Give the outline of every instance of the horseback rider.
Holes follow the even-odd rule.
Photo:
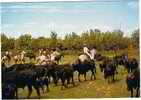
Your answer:
[[[53,51],[51,55],[51,61],[54,61],[56,56],[60,55],[60,54],[57,49],[53,49]]]
[[[39,49],[39,56],[41,56],[43,51],[43,49]]]
[[[90,59],[91,57],[90,50],[88,48],[86,44],[84,44],[83,50],[85,55],[87,55]]]
[[[85,43],[83,49],[84,54],[80,55],[78,59],[79,63],[81,64],[82,63],[86,63],[90,61],[90,57],[91,57],[90,51]]]

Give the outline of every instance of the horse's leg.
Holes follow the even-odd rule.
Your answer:
[[[32,86],[28,86],[28,92],[29,90],[27,98],[29,98],[31,96],[32,90]]]

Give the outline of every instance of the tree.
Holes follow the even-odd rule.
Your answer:
[[[8,38],[3,32],[1,35],[1,45],[2,49],[1,47],[2,51],[4,50],[8,50]]]
[[[18,40],[18,42],[21,50],[22,49],[29,49],[27,50],[32,49],[32,38],[30,34],[24,34],[26,35],[21,35]]]
[[[132,34],[131,39],[132,37],[133,42],[137,48],[138,46],[139,48],[139,29],[135,30]]]
[[[120,37],[123,37],[123,33],[124,34],[120,29],[117,29],[112,32],[115,33]]]
[[[51,36],[50,34],[51,39],[56,40],[57,38],[57,33],[55,31],[51,31]]]
[[[102,32],[98,29],[95,29],[94,32],[100,32],[98,33]]]

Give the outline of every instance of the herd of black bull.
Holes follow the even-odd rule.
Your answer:
[[[74,64],[58,65],[54,63],[50,64],[43,65],[25,64],[15,64],[8,68],[3,64],[2,65],[2,97],[3,99],[7,99],[18,98],[18,88],[24,88],[26,85],[28,88],[28,94],[27,98],[29,98],[32,92],[32,88],[33,86],[36,91],[38,96],[40,99],[40,88],[44,91],[44,86],[46,86],[46,92],[50,91],[49,90],[49,86],[51,76],[56,86],[57,84],[59,79],[61,80],[62,84],[61,90],[62,89],[65,87],[66,87],[66,89],[71,82],[74,87],[75,85],[73,75],[74,71],[78,71],[78,79],[80,82],[80,75],[83,74],[86,81],[86,74],[89,70],[92,72],[91,77],[91,81],[94,75],[94,79],[96,79],[96,68],[95,63],[89,63],[91,62],[84,64],[79,64],[81,63]],[[136,96],[140,96],[138,94],[140,86],[140,76],[139,72],[138,65],[137,61],[134,59],[126,61],[124,58],[120,57],[115,57],[117,58],[109,59],[105,58],[101,61],[103,61],[103,63],[99,65],[102,73],[103,71],[104,73],[104,78],[110,80],[108,79],[112,79],[114,82],[114,77],[117,72],[117,65],[124,65],[128,70],[127,84],[128,88],[131,92],[131,96],[133,96],[133,89],[135,88],[137,91]],[[67,85],[66,83],[65,81],[67,81]]]
[[[86,76],[86,72],[90,70],[92,71],[92,75],[94,75],[95,65],[91,64],[77,66],[77,64],[69,65],[70,64],[62,65],[58,65],[54,63],[55,64],[51,63],[53,64],[40,65],[28,64],[15,64],[8,68],[3,66],[5,66],[6,65],[2,64],[2,95],[3,99],[7,99],[18,98],[18,88],[24,88],[26,85],[28,88],[28,94],[27,98],[29,98],[32,92],[32,88],[33,86],[36,91],[38,96],[40,99],[40,89],[41,87],[44,93],[44,87],[43,89],[44,84],[46,87],[46,91],[49,91],[49,85],[51,76],[53,78],[53,82],[57,85],[59,79],[61,79],[62,85],[61,89],[63,89],[63,87],[65,87],[67,88],[71,80],[72,85],[75,86],[74,80],[73,77],[73,72],[77,70],[79,73],[78,77],[80,74],[84,74]],[[65,81],[67,81],[67,84],[65,84]],[[86,81],[86,77],[85,78]],[[79,80],[80,82],[80,79]]]

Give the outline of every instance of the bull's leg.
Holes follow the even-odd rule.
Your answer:
[[[16,96],[16,99],[18,99],[18,89],[17,87],[15,92]]]
[[[67,88],[70,83],[70,78],[67,78]]]
[[[49,92],[49,83],[48,78],[45,78],[45,82],[46,88],[47,86],[46,92]]]
[[[94,75],[94,80],[96,80],[96,68],[94,69],[95,71],[93,75]]]
[[[87,81],[86,78],[86,71],[84,74],[85,81]]]
[[[72,83],[74,87],[75,85],[73,75],[72,76]]]
[[[55,86],[57,86],[58,80],[57,78],[53,78],[53,79]]]
[[[61,90],[63,90],[63,87],[67,87],[65,85],[65,81],[62,77],[61,79],[62,83]]]
[[[51,78],[52,77],[48,76],[48,83],[51,83]]]
[[[92,74],[91,75],[91,81],[94,74],[94,72],[95,71],[91,70]]]
[[[41,85],[41,90],[42,88],[43,93],[46,93],[44,91],[44,87],[45,86]]]
[[[78,77],[79,82],[81,82],[80,78],[80,74],[79,72]]]
[[[108,83],[110,83],[110,78],[111,77],[107,76]]]
[[[45,91],[49,92],[50,91],[48,82],[46,85],[47,86],[47,90]]]
[[[39,88],[36,88],[36,90],[39,100],[40,98],[40,92]]]
[[[131,97],[133,97],[133,88],[131,88]]]
[[[136,97],[139,97],[139,87],[137,87],[136,92]]]
[[[28,92],[29,90],[27,98],[29,98],[31,96],[32,90],[32,86],[28,86]]]
[[[114,74],[112,74],[111,79],[112,77],[111,82],[114,82]]]
[[[39,100],[40,98],[40,91],[39,86],[34,85],[34,87],[37,93]]]

